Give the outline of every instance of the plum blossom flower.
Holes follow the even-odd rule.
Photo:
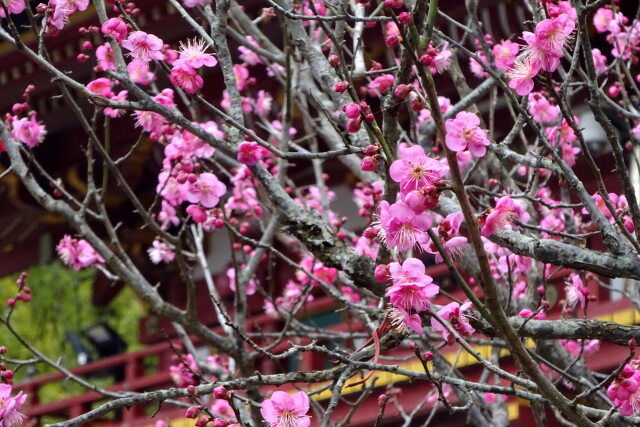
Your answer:
[[[115,56],[109,44],[105,43],[106,44],[101,45],[96,48],[96,57],[98,61],[98,66],[101,71],[112,70],[116,70]]]
[[[595,71],[598,73],[602,73],[606,71],[607,71],[607,60],[606,56],[603,55],[599,49],[595,48],[593,49],[592,50],[592,54],[594,65]]]
[[[87,89],[93,93],[109,98],[114,95],[111,86],[111,81],[107,78],[99,78],[92,81],[87,84]]]
[[[493,57],[494,55],[495,65],[499,68],[507,70],[515,63],[516,57],[518,53],[520,48],[518,44],[513,42],[509,40],[502,42],[504,43],[494,45],[492,49]]]
[[[448,119],[445,123],[446,132],[445,143],[449,149],[456,152],[464,150],[466,147],[476,157],[483,157],[486,153],[486,147],[490,145],[490,141],[487,138],[487,131],[479,127],[480,123],[479,117],[473,113],[463,111],[458,113],[454,119]]]
[[[438,227],[432,230],[438,235],[442,243],[446,253],[450,256],[455,256],[460,254],[467,242],[467,238],[459,234],[459,229],[464,219],[462,212],[454,212],[443,219]],[[443,261],[443,257],[437,249],[433,241],[430,241],[429,245],[424,246],[425,251],[435,255],[435,261],[439,263]]]
[[[448,69],[451,63],[452,52],[448,47],[449,43],[445,42],[441,47],[438,52],[433,59],[433,64],[430,71],[434,74],[441,74]]]
[[[170,81],[175,85],[181,88],[186,92],[190,94],[194,94],[199,89],[203,86],[203,80],[196,70],[185,62],[176,62],[170,73]]]
[[[40,124],[37,120],[35,114],[29,115],[31,116],[13,120],[11,133],[14,138],[31,148],[34,148],[43,141],[47,133],[44,125]]]
[[[579,305],[581,309],[585,308],[587,301],[587,297],[589,293],[589,289],[585,285],[582,280],[578,274],[572,273],[568,281],[565,286],[565,290],[567,305],[572,311]]]
[[[152,246],[147,251],[148,254],[151,260],[154,264],[158,264],[162,262],[168,263],[173,261],[175,257],[175,254],[171,247],[165,243],[157,239],[153,241]]]
[[[485,222],[481,232],[484,237],[489,236],[494,233],[496,229],[507,227],[511,227],[510,222],[515,219],[524,219],[528,217],[525,210],[511,198],[507,196],[503,196],[497,202],[495,208],[491,209],[485,220]]]
[[[135,31],[129,35],[129,37],[121,42],[122,47],[130,51],[129,55],[133,58],[144,62],[148,62],[152,60],[160,60],[164,59],[164,54],[162,53],[163,45],[163,41],[155,35],[140,31]]]
[[[428,237],[425,232],[431,225],[432,221],[431,216],[425,213],[421,214],[416,214],[408,205],[401,201],[396,202],[392,205],[385,201],[381,201],[379,207],[380,224],[384,232],[383,238],[389,248],[397,247],[399,251],[407,251],[413,248],[417,243],[423,246],[427,243]]]
[[[10,14],[20,14],[25,10],[26,6],[25,0],[2,0],[2,2],[7,8]],[[0,7],[0,17],[6,17],[4,10],[4,8]]]
[[[76,271],[90,266],[96,264],[103,264],[104,260],[86,240],[82,239],[74,239],[69,235],[65,235],[61,240],[56,247],[57,252],[64,264],[73,267]]]
[[[186,197],[189,202],[194,203],[199,203],[206,208],[211,208],[217,205],[220,198],[226,193],[226,186],[212,173],[205,172],[199,175],[196,181],[190,184],[188,188]]]
[[[387,92],[393,85],[395,79],[392,74],[384,74],[377,77],[366,86],[372,91],[381,95]]]
[[[257,142],[253,141],[244,141],[238,145],[238,150],[237,157],[238,161],[248,166],[252,166],[256,164],[263,158],[264,154],[264,150]]]
[[[147,85],[155,80],[155,75],[149,70],[148,63],[140,60],[132,60],[127,66],[127,70],[132,82],[142,85]]]
[[[126,37],[127,33],[127,26],[121,19],[117,18],[111,18],[103,23],[101,27],[101,32],[106,35],[111,35],[119,42],[123,41]]]
[[[524,96],[528,94],[533,90],[534,84],[533,78],[540,72],[540,66],[538,62],[533,61],[529,58],[525,58],[523,61],[519,61],[514,64],[513,67],[508,70],[506,74],[509,79],[509,87],[515,90],[518,95]]]
[[[407,312],[420,312],[429,308],[431,304],[430,298],[436,295],[439,291],[439,287],[433,283],[433,278],[425,274],[425,267],[421,260],[414,258],[408,258],[401,264],[395,262],[389,264],[389,270],[393,283],[386,291],[385,296],[389,297],[391,304]]]
[[[455,301],[441,308],[437,313],[444,321],[449,322],[450,326],[459,334],[464,337],[472,334],[476,331],[470,324],[464,312],[470,308],[472,304],[471,302],[467,302],[461,305]],[[431,325],[436,331],[440,332],[445,340],[450,343],[453,341],[454,337],[445,326],[436,319],[432,317],[431,321]]]
[[[0,427],[12,427],[21,426],[25,420],[25,416],[19,411],[26,401],[27,395],[20,391],[16,396],[11,397],[12,390],[12,386],[3,382],[0,386]]]
[[[533,92],[528,95],[529,106],[528,111],[536,122],[541,123],[551,123],[556,121],[560,115],[560,110],[559,106],[549,103],[548,99],[539,92]]]
[[[267,423],[272,427],[308,427],[310,424],[310,416],[306,415],[309,410],[309,399],[306,393],[301,391],[293,395],[290,395],[282,391],[274,391],[270,398],[262,402],[261,413]]]
[[[205,52],[207,46],[205,42],[196,38],[192,40],[188,40],[186,45],[181,42],[180,45],[179,57],[176,63],[179,62],[184,63],[189,66],[196,69],[203,67],[201,66],[212,67],[217,64],[217,59],[212,55]]]
[[[400,158],[392,163],[389,170],[389,174],[394,181],[400,183],[401,191],[405,193],[412,190],[432,185],[448,173],[448,167],[437,160],[433,158],[426,156],[424,149],[419,145],[415,145],[400,151]]]

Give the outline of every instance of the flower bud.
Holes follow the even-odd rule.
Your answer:
[[[6,346],[2,345],[1,347],[0,345],[0,354],[6,354],[8,350]]]
[[[347,123],[347,131],[351,133],[357,133],[361,126],[362,120],[359,116],[358,118],[354,119],[349,119]]]
[[[407,12],[403,12],[398,15],[398,20],[401,24],[406,25],[408,25],[411,21],[411,17],[409,13]]]
[[[390,270],[389,269],[389,265],[387,264],[380,264],[375,267],[374,273],[374,277],[378,282],[382,283],[391,280]]]
[[[347,90],[349,86],[348,82],[344,81],[339,81],[341,82],[337,82],[334,87],[335,92],[339,93],[343,93]]]
[[[328,61],[330,65],[334,68],[338,68],[340,66],[341,62],[341,61],[338,55],[332,54],[328,57]]]
[[[213,389],[213,394],[216,399],[228,400],[229,396],[227,390],[224,386],[220,386]]]
[[[631,338],[628,342],[628,346],[631,351],[634,351],[636,347],[636,340],[633,338]]]
[[[433,352],[429,351],[428,351],[423,354],[423,359],[428,362],[429,361],[433,360]]]
[[[197,417],[201,410],[201,408],[197,406],[192,406],[187,409],[185,413],[185,418],[194,419]]]
[[[358,104],[352,103],[353,104],[348,104],[342,107],[342,109],[346,116],[351,119],[355,119],[359,117],[361,112],[361,108]]]
[[[399,84],[396,88],[394,92],[394,95],[398,98],[403,100],[407,98],[411,92],[412,92],[413,88],[411,85],[405,84]]]
[[[372,172],[377,170],[378,166],[378,160],[376,157],[370,156],[366,156],[362,159],[361,163],[361,167],[363,171],[368,171]]]

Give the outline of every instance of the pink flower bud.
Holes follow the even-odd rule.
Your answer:
[[[388,264],[380,264],[375,267],[374,273],[374,277],[377,281],[381,283],[389,281],[391,277]]]
[[[365,149],[364,154],[368,156],[375,156],[379,154],[381,150],[381,146],[378,144],[371,144],[373,145],[368,145]]]
[[[398,15],[398,20],[404,25],[408,25],[411,21],[411,17],[409,13],[407,12],[403,12]]]
[[[351,103],[353,104],[348,104],[342,107],[343,111],[347,117],[351,119],[355,119],[359,117],[360,115],[361,109],[359,105],[357,104]]]
[[[344,81],[339,81],[341,82],[337,82],[334,87],[335,92],[339,93],[343,93],[347,90],[349,86],[348,82]]]
[[[419,61],[420,63],[425,66],[431,66],[433,59],[430,55],[426,54],[419,59]]]
[[[4,346],[0,346],[0,354],[6,354],[8,350],[7,351],[7,347],[3,345]]]
[[[371,156],[366,156],[362,159],[361,163],[361,167],[363,171],[368,171],[372,172],[377,170],[378,166],[378,161],[377,157]]]
[[[332,54],[328,57],[328,61],[330,65],[334,68],[338,68],[340,66],[341,62],[341,61],[338,55]]]
[[[220,386],[215,388],[214,387],[213,393],[215,398],[218,399],[228,400],[229,396],[227,390],[224,386]]]
[[[628,346],[631,351],[634,351],[636,346],[636,340],[632,338],[628,342]]]
[[[196,427],[203,427],[210,423],[212,420],[213,422],[213,418],[209,416],[205,416],[198,419],[195,424]]]
[[[528,318],[532,316],[533,314],[533,312],[529,309],[522,309],[518,314],[518,316],[525,318]]]
[[[185,413],[185,418],[194,419],[197,417],[201,410],[201,408],[197,406],[192,406],[187,409]]]
[[[359,116],[358,118],[348,120],[347,125],[347,131],[351,133],[357,133],[361,126],[362,120]]]
[[[433,353],[430,351],[428,351],[423,354],[423,359],[428,362],[429,361],[433,360]]]
[[[10,299],[7,300],[7,305],[10,307],[14,307],[16,302],[15,299],[10,298]]]
[[[401,84],[396,87],[396,88],[394,92],[394,95],[398,98],[403,100],[407,98],[411,92],[412,92],[413,88],[411,85],[405,84]]]
[[[621,91],[621,90],[620,86],[616,85],[613,85],[608,88],[608,92],[609,94],[612,98],[616,98],[620,95]]]

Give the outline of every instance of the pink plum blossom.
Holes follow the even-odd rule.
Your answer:
[[[403,252],[412,249],[416,244],[425,245],[429,239],[426,233],[432,222],[431,216],[425,213],[421,214],[416,214],[408,205],[401,201],[396,202],[392,205],[385,201],[382,201],[379,206],[380,223],[383,230],[386,243],[388,247],[392,248],[396,247],[398,250]]]
[[[438,235],[447,254],[454,257],[461,253],[467,242],[467,238],[459,234],[459,229],[464,219],[462,212],[454,212],[443,219],[438,227],[432,230]],[[439,263],[444,260],[434,243],[430,240],[429,245],[424,246],[425,251],[435,255],[435,261]]]
[[[572,311],[578,306],[582,309],[586,308],[587,301],[587,297],[589,294],[589,290],[584,284],[582,280],[578,274],[572,273],[570,276],[569,280],[565,286],[565,290],[567,305]]]
[[[190,66],[185,62],[177,62],[171,70],[170,75],[170,81],[175,85],[181,88],[186,92],[190,94],[193,94],[203,86],[203,80],[196,70]]]
[[[206,208],[211,208],[217,205],[220,198],[226,193],[226,186],[212,173],[205,172],[199,175],[196,181],[190,184],[187,191],[187,200],[192,203],[199,203]]]
[[[389,264],[389,270],[393,283],[386,291],[385,296],[389,297],[390,303],[399,308],[409,313],[414,312],[420,312],[429,308],[431,304],[430,298],[436,295],[439,291],[439,287],[431,282],[434,280],[429,276],[425,274],[425,267],[421,260],[413,258],[409,258],[401,264],[395,262]]]
[[[157,239],[153,241],[152,246],[147,251],[149,257],[154,264],[158,264],[162,262],[168,263],[173,261],[175,257],[175,254],[171,247],[165,243]]]
[[[426,156],[424,149],[419,145],[415,145],[401,151],[400,158],[392,163],[389,170],[389,174],[394,181],[400,183],[400,188],[403,193],[420,188],[432,185],[448,173],[448,167],[437,160],[433,158]]]
[[[533,92],[528,95],[529,106],[528,110],[535,121],[542,124],[555,122],[560,117],[560,110],[559,106],[551,104],[546,97],[539,92]]]
[[[486,153],[486,147],[490,145],[490,141],[487,138],[487,131],[479,127],[480,123],[479,117],[473,113],[463,111],[458,113],[454,119],[448,119],[445,123],[446,132],[445,143],[450,150],[457,152],[468,148],[471,153],[476,157],[483,157]]]
[[[209,67],[214,67],[217,63],[217,59],[212,55],[205,52],[207,46],[205,42],[196,38],[189,40],[186,45],[181,43],[180,46],[179,57],[176,62],[183,63],[193,68],[197,69],[204,66]]]
[[[130,56],[135,59],[145,62],[148,62],[152,60],[160,60],[164,59],[164,54],[162,53],[163,45],[163,41],[155,35],[140,31],[135,31],[129,35],[129,37],[121,42],[122,47],[130,51]]]
[[[366,86],[371,90],[381,95],[387,92],[393,85],[395,79],[392,74],[384,74],[377,77]]]
[[[529,216],[521,206],[508,196],[503,196],[497,202],[495,208],[489,210],[491,211],[486,218],[482,230],[482,236],[489,236],[494,233],[496,229],[511,227],[511,221],[515,219],[523,219]]]
[[[99,78],[92,81],[87,84],[87,89],[92,92],[99,95],[109,98],[113,96],[113,92],[111,86],[111,81],[107,78]]]
[[[0,386],[0,427],[14,427],[23,425],[25,418],[25,416],[19,411],[26,401],[27,395],[20,391],[17,395],[11,397],[12,390],[12,386],[3,382]]]
[[[25,0],[1,0],[7,8],[10,14],[20,14],[25,10],[26,6]],[[4,10],[4,8],[0,7],[0,17],[6,17]]]
[[[63,263],[74,268],[74,270],[79,270],[95,264],[103,264],[104,260],[85,239],[75,239],[68,235],[65,235],[61,240],[56,247],[56,249]]]
[[[282,391],[274,391],[270,398],[262,402],[261,413],[265,421],[272,427],[306,427],[310,426],[310,416],[306,415],[309,410],[309,399],[306,393],[302,391],[292,395],[290,395]]]
[[[519,45],[509,40],[502,42],[504,43],[493,45],[492,52],[494,57],[495,65],[499,68],[506,70],[510,68],[515,62],[515,60],[520,48]]]
[[[471,302],[467,302],[461,305],[455,301],[442,307],[437,313],[444,321],[449,322],[450,326],[459,334],[463,337],[469,336],[475,332],[475,330],[470,324],[464,312],[470,308],[472,304]],[[442,334],[444,340],[450,343],[454,341],[454,336],[449,331],[449,330],[436,319],[432,317],[431,322],[432,327]]]
[[[238,150],[237,157],[238,161],[248,166],[252,166],[256,164],[263,158],[264,154],[264,150],[257,142],[253,141],[244,141],[238,145]]]
[[[117,18],[112,18],[102,23],[101,30],[103,34],[112,36],[119,42],[123,41],[127,35],[127,26],[121,19]]]
[[[26,145],[30,148],[34,148],[43,141],[47,133],[44,125],[40,124],[37,120],[35,114],[31,114],[30,116],[19,119],[14,119],[12,123],[12,129],[11,133],[14,138]]]
[[[518,95],[524,96],[528,94],[533,90],[534,84],[533,78],[539,73],[540,69],[539,63],[531,60],[530,58],[526,58],[525,60],[516,62],[513,67],[508,70],[506,74],[509,79],[509,87],[515,90]]]
[[[115,56],[109,44],[105,43],[106,44],[101,45],[96,48],[96,57],[98,61],[98,65],[101,71],[112,70],[116,70]]]

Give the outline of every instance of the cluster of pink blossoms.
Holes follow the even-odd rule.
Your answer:
[[[523,38],[527,45],[523,59],[519,60],[506,72],[510,80],[509,86],[520,95],[527,95],[533,90],[534,84],[533,78],[541,71],[553,72],[557,69],[563,56],[562,50],[567,40],[575,28],[577,13],[568,1],[560,1],[557,5],[549,3],[547,8],[550,18],[542,20],[536,25],[534,33],[528,32],[523,32]]]
[[[79,270],[97,264],[104,264],[104,260],[86,240],[73,238],[69,235],[65,235],[61,240],[56,247],[57,252],[61,259],[65,264],[74,268],[74,270]]]
[[[389,264],[388,269],[389,276],[392,281],[392,285],[387,290],[384,296],[388,297],[393,307],[392,316],[392,321],[395,326],[400,327],[407,326],[417,333],[422,335],[422,323],[418,313],[425,311],[431,306],[431,298],[439,293],[439,287],[431,282],[434,280],[429,276],[425,274],[425,267],[421,260],[413,258],[408,258],[402,264],[394,262]]]
[[[607,394],[613,403],[619,410],[621,415],[626,416],[630,416],[636,413],[640,410],[640,360],[634,360],[626,364],[618,376],[607,389]]]

